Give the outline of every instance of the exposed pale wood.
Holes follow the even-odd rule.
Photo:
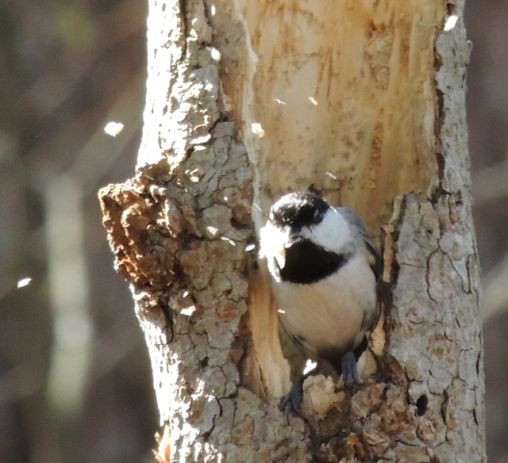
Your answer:
[[[433,44],[446,12],[446,2],[419,0],[409,2],[385,1],[287,1],[283,0],[254,2],[236,0],[237,19],[243,22],[248,34],[242,59],[238,59],[237,52],[228,60],[230,47],[226,48],[223,80],[225,92],[231,100],[231,112],[243,122],[243,138],[251,154],[257,161],[262,198],[269,199],[291,189],[304,189],[313,184],[331,199],[357,208],[371,226],[389,217],[390,199],[409,190],[426,190],[435,185],[438,168],[435,157],[435,122],[437,106]],[[230,23],[222,24],[217,40],[221,46],[223,38],[231,43],[227,30]],[[265,132],[261,138],[252,129],[252,124],[258,122]]]
[[[244,365],[245,383],[262,396],[280,397],[287,393],[290,388],[290,367],[281,350],[278,334],[278,316],[276,310],[274,310],[271,289],[267,276],[262,273],[257,273],[251,277],[249,292],[249,317],[247,321],[252,338],[251,348],[246,355]]]

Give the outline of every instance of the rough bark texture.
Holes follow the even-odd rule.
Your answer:
[[[129,281],[150,354],[163,433],[158,454],[160,461],[292,462],[319,461],[484,462],[483,382],[476,245],[472,222],[464,99],[465,71],[469,55],[462,18],[463,2],[418,0],[408,2],[354,0],[306,2],[221,0],[216,2],[151,0],[148,24],[149,65],[144,130],[136,177],[120,185],[111,185],[100,192],[105,224],[118,270]],[[357,208],[384,249],[384,279],[391,285],[393,303],[374,334],[372,350],[377,354],[379,369],[357,390],[342,390],[336,379],[318,374],[305,382],[304,419],[285,415],[277,409],[278,398],[288,391],[290,366],[279,345],[276,314],[263,264],[256,261],[255,233],[275,195],[311,186],[336,202]],[[384,235],[375,231],[385,220]]]

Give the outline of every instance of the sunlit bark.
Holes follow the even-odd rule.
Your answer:
[[[148,24],[148,74],[144,132],[135,178],[100,191],[104,220],[119,271],[129,281],[150,354],[161,423],[166,428],[159,459],[177,461],[327,461],[484,462],[483,382],[476,243],[472,224],[465,112],[465,71],[470,53],[462,20],[463,3],[421,0],[405,2],[355,0],[304,2],[193,1],[167,2],[151,0]],[[305,382],[304,420],[280,412],[276,404],[290,386],[289,365],[281,349],[277,332],[277,318],[263,264],[256,263],[255,236],[271,201],[282,192],[312,187],[334,202],[357,208],[384,251],[384,279],[392,290],[392,302],[372,342],[379,369],[356,391],[342,391],[332,379],[319,375]]]

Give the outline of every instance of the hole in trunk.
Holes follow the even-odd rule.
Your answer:
[[[428,404],[428,399],[426,395],[421,395],[417,400],[416,402],[417,412],[416,412],[418,416],[420,416],[424,415],[427,410]]]

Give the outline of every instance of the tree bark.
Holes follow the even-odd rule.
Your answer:
[[[464,1],[418,0],[407,2],[352,0],[307,2],[220,0],[215,2],[150,0],[148,27],[148,75],[144,130],[135,177],[122,184],[110,185],[100,191],[103,216],[118,271],[129,281],[138,318],[149,348],[163,436],[157,453],[160,461],[292,462],[319,461],[484,462],[483,370],[477,249],[472,220],[465,112],[465,75],[469,54],[462,17]],[[290,387],[290,367],[279,342],[277,319],[264,264],[256,260],[256,234],[272,201],[281,193],[312,187],[332,201],[356,208],[383,249],[385,281],[391,288],[392,300],[370,342],[379,366],[358,390],[343,390],[334,378],[318,374],[306,380],[302,419],[279,411],[277,403]]]

